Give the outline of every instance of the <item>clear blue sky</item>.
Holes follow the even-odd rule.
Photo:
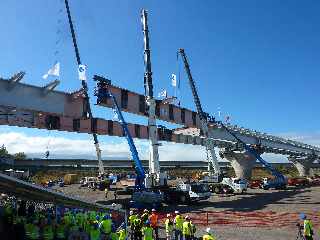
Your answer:
[[[115,85],[122,86],[134,91],[143,93],[143,39],[140,20],[140,11],[142,7],[149,10],[149,19],[155,92],[159,92],[163,87],[173,92],[170,82],[170,73],[177,73],[176,50],[181,47],[185,49],[190,61],[191,69],[198,86],[199,93],[205,110],[212,113],[220,107],[222,111],[231,115],[232,123],[262,131],[275,134],[290,133],[319,132],[319,124],[320,112],[318,108],[320,65],[320,1],[283,0],[255,1],[172,0],[124,1],[81,1],[69,0],[75,26],[82,62],[88,65],[89,87],[93,89],[92,75],[102,74],[111,79]],[[62,72],[60,90],[72,91],[80,87],[74,53],[63,2],[59,0],[53,1],[34,0],[30,1],[12,0],[1,0],[0,5],[1,52],[0,65],[0,75],[6,77],[19,70],[27,71],[25,82],[39,85],[47,83],[41,77],[55,61],[54,51],[59,50],[58,59],[61,63]],[[194,108],[192,98],[183,69],[181,88],[182,106]],[[95,107],[95,115],[111,118],[110,114],[106,115],[104,109]],[[58,36],[63,41],[55,45]],[[58,28],[62,32],[57,35]],[[60,18],[62,23],[57,23]]]

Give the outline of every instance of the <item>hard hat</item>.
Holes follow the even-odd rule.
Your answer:
[[[131,215],[133,215],[133,211],[132,210],[128,213]]]
[[[207,227],[209,228],[206,228],[206,232],[209,233],[211,233],[211,228]]]
[[[168,212],[167,217],[171,217],[171,214],[169,213]]]
[[[187,215],[186,217],[185,215],[185,219],[188,220],[191,218]]]
[[[147,212],[149,211],[146,209],[144,209],[145,214]]]
[[[302,220],[306,219],[306,215],[303,213],[302,212],[299,216],[301,220]]]
[[[179,211],[175,211],[175,214],[179,214]]]
[[[156,210],[154,209],[152,209],[152,212],[156,212]]]

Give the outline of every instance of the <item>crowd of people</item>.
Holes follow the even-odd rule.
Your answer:
[[[125,223],[117,227],[111,213],[109,212],[89,210],[79,209],[60,208],[58,212],[56,208],[50,206],[40,207],[32,203],[31,204],[21,200],[19,201],[7,201],[0,206],[0,239],[21,240],[95,240],[125,240],[127,237],[127,233]]]

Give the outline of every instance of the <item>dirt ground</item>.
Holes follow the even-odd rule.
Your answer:
[[[223,240],[271,240],[296,239],[297,231],[296,223],[299,222],[299,213],[304,212],[312,219],[315,231],[319,235],[314,239],[320,239],[320,186],[316,187],[302,188],[289,188],[286,190],[272,190],[266,191],[258,189],[248,189],[248,193],[241,195],[232,195],[224,196],[212,195],[209,200],[195,203],[190,206],[182,205],[174,205],[164,206],[160,213],[162,217],[167,213],[175,210],[179,210],[185,215],[190,215],[197,228],[197,237],[202,236],[204,229],[208,226],[212,228],[217,238]],[[117,201],[114,200],[114,191],[110,191],[107,200],[103,191],[81,188],[77,185],[72,185],[61,188],[57,187],[56,189],[65,193],[80,197],[93,202],[102,201],[106,204],[110,204],[115,202],[119,204],[129,200],[129,196],[122,195],[117,197]]]

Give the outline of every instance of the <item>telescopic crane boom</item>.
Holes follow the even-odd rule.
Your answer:
[[[215,175],[219,178],[221,174],[220,166],[219,166],[217,158],[215,153],[213,140],[210,138],[209,134],[208,123],[210,119],[209,115],[203,111],[199,96],[192,76],[190,68],[184,49],[179,49],[178,53],[180,54],[184,63],[185,70],[187,74],[189,81],[189,85],[190,85],[193,96],[194,101],[200,119],[201,125],[201,129],[203,133],[203,134],[206,138],[206,148],[208,156],[208,169],[209,173],[211,176]],[[212,173],[212,168],[213,166],[214,173]]]

